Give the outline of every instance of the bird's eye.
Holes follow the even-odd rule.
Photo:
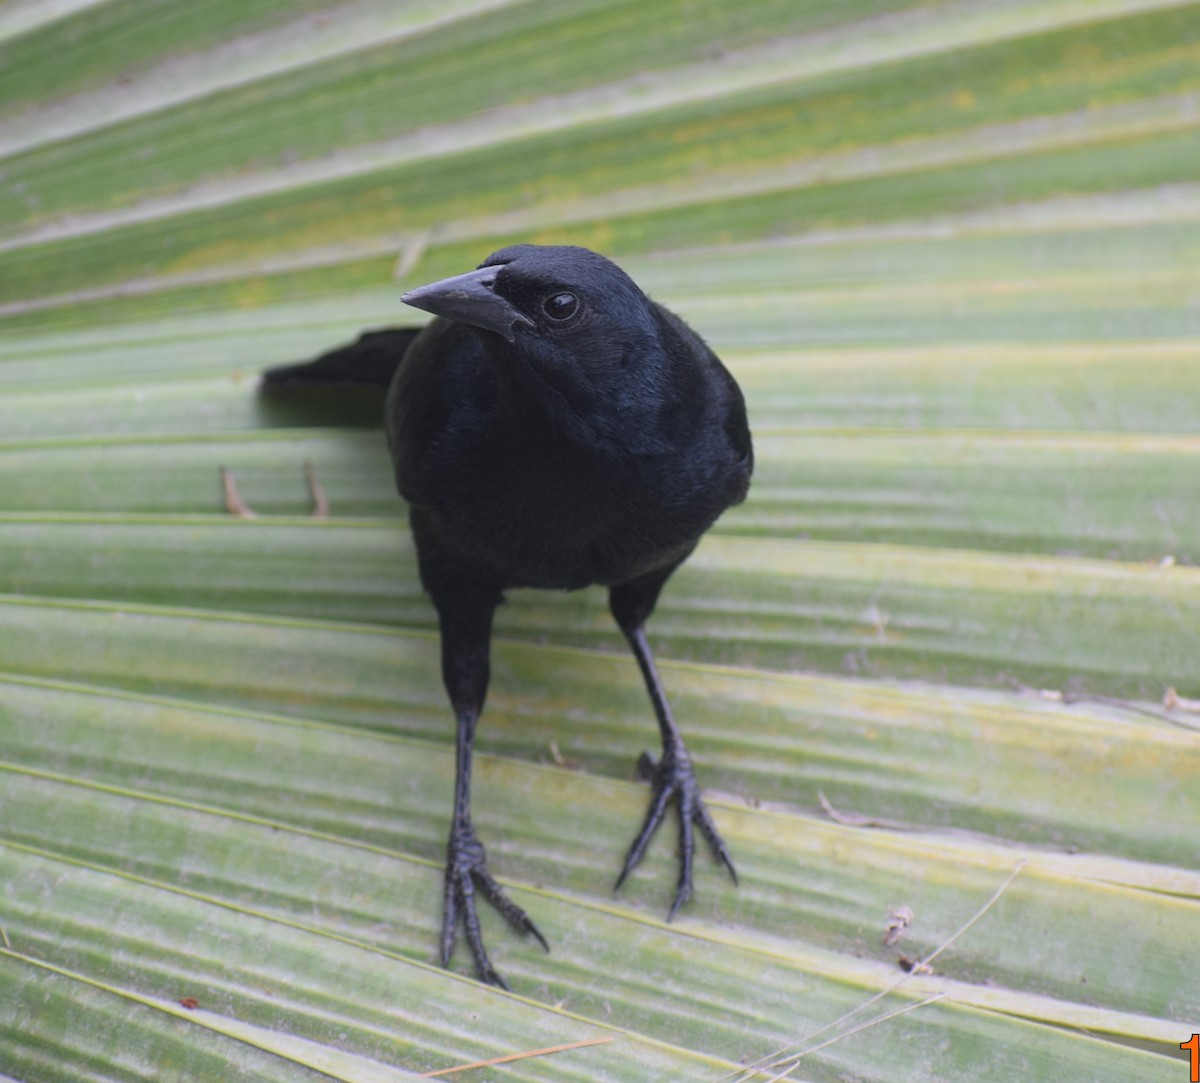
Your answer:
[[[570,319],[579,310],[579,301],[574,294],[567,292],[561,292],[550,296],[545,299],[542,306],[547,316],[556,321],[564,321]]]

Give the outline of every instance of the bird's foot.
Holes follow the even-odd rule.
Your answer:
[[[690,759],[684,747],[680,745],[666,745],[661,759],[656,762],[644,752],[638,762],[638,778],[650,783],[652,790],[651,799],[644,822],[628,853],[614,889],[619,890],[629,874],[640,862],[653,836],[665,817],[669,804],[676,804],[680,826],[679,845],[680,872],[676,893],[668,914],[668,922],[673,918],[681,906],[691,898],[694,846],[694,829],[698,828],[716,859],[725,865],[736,885],[737,874],[730,855],[701,797]]]
[[[441,964],[447,968],[453,951],[460,920],[473,956],[479,980],[507,990],[508,985],[492,965],[484,946],[475,903],[475,888],[497,909],[514,929],[523,934],[530,934],[548,951],[546,940],[525,912],[509,898],[487,869],[485,852],[470,822],[455,820],[448,843],[444,887],[444,899],[440,954]]]

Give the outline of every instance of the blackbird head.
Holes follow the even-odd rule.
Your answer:
[[[558,404],[564,400],[576,414],[621,413],[638,408],[659,408],[667,391],[661,338],[664,329],[653,304],[625,272],[607,258],[582,247],[521,244],[494,252],[475,270],[414,289],[403,296],[404,302],[447,319],[478,328],[488,339],[488,355],[501,367],[512,370],[534,395],[548,395]]]

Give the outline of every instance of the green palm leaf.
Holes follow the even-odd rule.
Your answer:
[[[447,5],[208,0],[59,0],[0,9],[0,1079],[388,1081],[515,1053],[535,1054],[450,1079],[729,1080],[789,1049],[804,1055],[752,1077],[824,1080],[1175,1080],[1187,1078],[1181,1045],[1200,1025],[1195,933],[1200,915],[1200,686],[1200,345],[1200,4],[1163,0],[761,2],[457,0]],[[480,737],[476,816],[498,872],[552,941],[549,956],[484,917],[510,996],[432,965],[453,753],[432,623],[370,398],[285,407],[257,397],[253,374],[402,315],[401,287],[464,269],[511,239],[589,244],[611,254],[719,347],[748,393],[759,461],[751,500],[726,516],[667,590],[650,628],[670,692],[743,881],[736,889],[705,864],[695,900],[672,925],[662,921],[674,871],[663,839],[618,897],[611,881],[645,801],[630,766],[653,735],[644,692],[598,594],[516,593],[498,615],[492,692]],[[223,513],[219,468],[230,468],[260,519],[240,522]],[[332,520],[307,519],[306,459],[332,499]],[[903,940],[883,942],[898,907],[912,914]]]

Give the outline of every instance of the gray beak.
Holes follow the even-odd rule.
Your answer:
[[[404,303],[446,318],[495,332],[510,342],[514,341],[516,326],[534,327],[533,322],[492,289],[501,267],[486,267],[415,288],[401,297]]]

